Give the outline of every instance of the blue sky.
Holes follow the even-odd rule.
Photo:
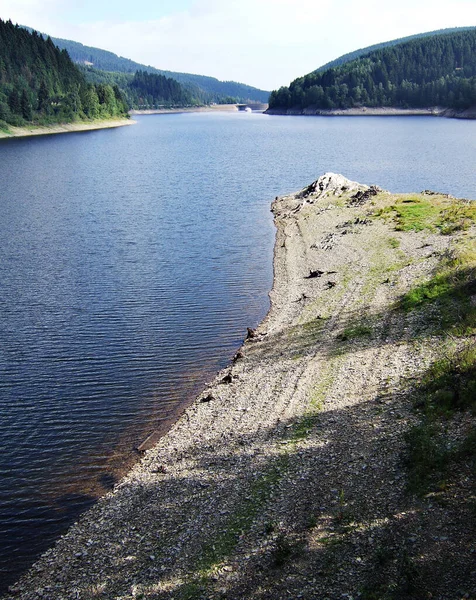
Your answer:
[[[143,0],[135,3],[131,0],[0,0],[0,18],[27,25],[55,36],[73,40],[112,51],[122,56],[163,69],[209,75],[224,80],[235,80],[269,90],[287,84],[292,80],[343,54],[372,44],[426,31],[449,27],[476,25],[476,0],[453,0],[450,7],[446,0],[292,0]]]

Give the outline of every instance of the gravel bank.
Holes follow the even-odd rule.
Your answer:
[[[465,119],[476,119],[476,107],[463,110],[459,110],[441,107],[415,108],[373,107],[366,107],[326,110],[309,107],[302,109],[298,108],[282,109],[268,109],[265,113],[271,115],[308,116],[414,116],[430,116]]]
[[[406,492],[405,433],[416,420],[412,407],[412,381],[424,372],[440,350],[439,342],[408,314],[393,309],[395,301],[416,282],[428,276],[459,235],[398,231],[383,220],[368,217],[379,202],[387,202],[392,195],[328,173],[302,192],[274,200],[273,209],[277,231],[274,262],[275,276],[270,313],[257,330],[251,332],[229,368],[219,373],[167,435],[154,446],[110,494],[101,499],[13,588],[6,599],[177,599],[400,598],[460,598],[472,592],[475,572],[470,552],[474,539],[468,511],[461,506],[470,485],[462,473],[450,505],[436,502],[434,497],[416,498]]]
[[[40,126],[10,127],[8,132],[0,131],[0,138],[24,137],[40,135],[47,135],[85,131],[118,127],[135,124],[135,120],[125,119],[113,119],[101,121],[73,123],[59,124],[47,126]]]

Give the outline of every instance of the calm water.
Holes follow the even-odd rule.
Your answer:
[[[0,416],[0,586],[11,582],[83,509],[108,488],[134,457],[133,448],[187,403],[214,372],[225,365],[240,344],[247,326],[254,326],[265,316],[272,279],[273,224],[269,208],[274,196],[303,187],[326,171],[341,172],[349,178],[399,191],[418,191],[428,188],[476,199],[476,122],[425,118],[298,118],[239,113],[139,116],[137,126],[78,134],[0,141]]]

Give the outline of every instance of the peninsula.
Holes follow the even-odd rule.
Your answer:
[[[251,330],[232,363],[211,382],[170,431],[152,447],[126,477],[79,520],[12,588],[5,598],[27,600],[43,598],[243,599],[336,598],[468,598],[476,596],[474,495],[476,355],[475,345],[476,321],[476,204],[438,193],[396,194],[353,182],[339,175],[326,174],[298,193],[276,199],[272,207],[277,227],[271,311],[257,330]]]

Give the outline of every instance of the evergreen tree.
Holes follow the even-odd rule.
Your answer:
[[[21,108],[20,97],[18,93],[17,89],[13,89],[10,93],[8,97],[8,104],[10,109],[12,113],[16,114],[20,114],[21,112]]]
[[[127,107],[123,102],[117,103],[114,90],[110,86],[103,91],[106,95],[106,100],[100,105],[96,89],[89,86],[80,70],[73,64],[66,50],[59,50],[50,38],[45,39],[39,34],[0,19],[0,104],[2,108],[0,119],[12,124],[20,124],[24,121],[48,122],[57,121],[71,121],[83,117],[94,118],[100,116],[107,117],[127,114]],[[86,98],[86,105],[83,109],[81,96],[82,92]]]
[[[43,79],[38,90],[38,111],[43,112],[47,112],[49,105],[49,92]]]
[[[21,113],[24,119],[28,121],[32,120],[32,109],[30,101],[26,92],[25,89],[23,89],[20,101],[21,109]]]

